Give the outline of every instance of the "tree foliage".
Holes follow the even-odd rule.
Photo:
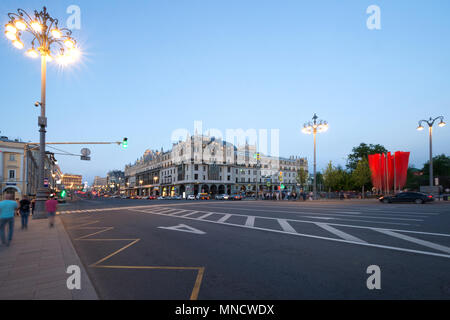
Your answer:
[[[371,180],[371,171],[367,159],[363,158],[358,162],[356,167],[355,169],[351,174],[353,184],[354,183],[355,187],[361,188],[367,190],[370,188]]]
[[[433,175],[436,176],[450,176],[450,157],[449,157],[444,154],[443,154],[433,157]],[[429,160],[428,162],[424,164],[423,171],[424,175],[429,175],[429,165],[430,167]]]
[[[308,176],[308,172],[302,168],[300,168],[297,173],[297,177],[296,179],[298,183],[302,186],[304,186],[306,184]]]
[[[357,166],[359,161],[363,159],[368,159],[368,155],[372,154],[383,153],[388,153],[387,149],[383,146],[379,144],[371,144],[367,145],[366,143],[362,143],[358,146],[352,149],[352,153],[348,155],[347,164],[347,168],[351,171],[355,170]]]

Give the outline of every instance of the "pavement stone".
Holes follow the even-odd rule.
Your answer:
[[[54,228],[49,228],[47,219],[35,220],[30,218],[28,230],[21,230],[20,219],[16,217],[13,239],[9,247],[0,246],[0,299],[9,300],[29,300],[33,299],[40,300],[97,300],[98,296],[85,270],[59,217],[56,217]],[[81,270],[81,290],[68,290],[66,283],[67,279],[70,275],[66,273],[67,267],[71,265],[78,265]]]

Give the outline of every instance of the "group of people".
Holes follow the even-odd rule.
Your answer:
[[[6,193],[4,196],[4,200],[0,201],[0,233],[1,243],[4,245],[9,246],[12,240],[14,229],[14,222],[16,213],[21,217],[21,229],[24,230],[28,229],[28,220],[30,215],[34,214],[35,206],[35,199],[30,201],[26,195],[19,201],[14,200],[13,194]],[[54,227],[54,220],[56,213],[58,201],[52,196],[45,202],[45,206],[49,221],[49,226],[50,228]],[[5,231],[8,226],[8,235],[6,238]]]
[[[281,193],[282,200],[301,200],[306,201],[304,200],[311,199],[312,201],[313,193],[311,192],[307,193],[307,192],[300,191],[299,195],[294,191],[292,192],[283,192]],[[263,197],[264,200],[279,200],[280,194],[278,191],[274,191],[276,192],[269,192],[264,194]]]

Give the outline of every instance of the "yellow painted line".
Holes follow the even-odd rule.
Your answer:
[[[92,267],[98,268],[121,269],[139,269],[150,270],[148,269],[155,270],[197,270],[197,275],[193,289],[191,293],[190,300],[197,300],[204,273],[205,267],[185,267],[163,266],[131,266],[109,265],[96,265]]]
[[[114,229],[114,227],[104,227],[104,229],[87,235],[80,237],[74,240],[81,240],[90,236],[91,236],[101,233]]]
[[[115,255],[125,250],[141,240],[139,239],[114,239],[110,238],[104,239],[87,239],[88,237],[108,231],[114,229],[114,227],[84,227],[92,224],[99,222],[98,220],[84,223],[78,226],[68,228],[71,229],[88,230],[97,229],[103,229],[98,231],[81,237],[73,240],[88,241],[133,241],[128,244],[117,250],[105,257],[90,265],[90,267],[100,268],[119,269],[129,269],[164,270],[197,270],[197,275],[193,289],[191,293],[190,300],[197,300],[205,269],[204,267],[187,267],[165,266],[130,266],[108,265],[99,265],[109,259]]]
[[[198,270],[202,268],[203,267],[186,267],[166,266],[130,266],[110,265],[96,265],[95,268],[102,268],[123,269],[152,269],[173,270]]]
[[[137,239],[132,242],[116,251],[105,257],[101,259],[93,264],[89,265],[92,267],[96,266],[101,263],[107,260],[113,256],[119,253],[124,250],[133,245],[139,241],[141,240],[139,239]]]
[[[204,272],[204,267],[200,267],[198,270],[197,276],[194,287],[191,294],[190,300],[197,300],[200,288],[201,285]]]
[[[123,239],[119,238],[111,239],[88,239],[82,238],[84,239],[77,239],[75,240],[84,241],[132,241],[136,240],[135,238],[131,239]]]
[[[82,227],[88,225],[93,224],[99,222],[98,220],[96,221],[83,223],[81,224],[76,226],[72,226],[67,229],[74,229]]]

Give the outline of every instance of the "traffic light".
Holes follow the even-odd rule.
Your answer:
[[[128,146],[128,140],[125,136],[125,138],[123,138],[122,146],[125,150]]]
[[[60,193],[60,197],[63,198],[65,198],[67,194],[66,190],[62,190]]]

